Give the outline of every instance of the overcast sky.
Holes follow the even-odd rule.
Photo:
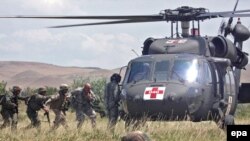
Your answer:
[[[142,45],[144,40],[149,37],[165,37],[170,35],[170,24],[165,22],[110,25],[53,29],[45,28],[51,26],[69,24],[77,24],[93,21],[81,20],[59,20],[37,19],[0,19],[0,61],[27,61],[40,62],[64,66],[97,67],[111,69],[126,65],[130,59],[137,57],[131,50],[133,49],[140,54]],[[157,14],[162,10],[171,8],[172,9],[182,6],[204,7],[209,9],[211,12],[216,11],[225,11],[232,10],[236,0],[1,0],[0,5],[0,16],[21,15],[129,15],[134,14],[138,15],[149,14]],[[208,21],[201,22],[201,35],[217,35],[219,26],[223,19],[219,18]],[[240,0],[237,9],[249,9],[250,0]],[[242,23],[249,27],[250,25],[250,18],[242,18]],[[245,44],[244,50],[250,53],[250,44],[248,40]],[[235,18],[234,23],[238,20]]]

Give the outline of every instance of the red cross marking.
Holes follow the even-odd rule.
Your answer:
[[[155,97],[156,99],[156,95],[159,94],[164,94],[163,91],[164,90],[158,90],[158,87],[153,87],[152,90],[149,90],[144,93],[147,94],[145,95],[150,94],[150,98],[154,99]]]

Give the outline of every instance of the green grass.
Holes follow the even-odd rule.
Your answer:
[[[40,132],[35,129],[23,130],[24,127],[30,123],[26,115],[25,110],[26,107],[22,106],[20,109],[18,129],[15,133],[11,132],[9,128],[0,131],[0,141],[18,141],[22,140],[29,141],[56,141],[60,140],[65,141],[115,141],[120,140],[121,136],[126,134],[124,127],[124,122],[120,120],[114,133],[110,133],[110,132],[106,130],[107,120],[106,118],[97,118],[97,129],[93,130],[91,126],[90,120],[87,119],[83,126],[82,130],[77,130],[76,128],[75,113],[69,112],[67,114],[67,119],[69,127],[66,131],[62,126],[55,131],[50,131],[50,127],[46,121],[46,116],[45,118],[40,111],[40,118],[43,122],[42,123],[41,131]],[[195,123],[187,121],[183,121],[179,122],[147,122],[145,126],[138,129],[145,132],[155,141],[164,141],[168,140],[175,141],[222,141],[226,140],[226,136],[225,132],[218,128],[214,122],[209,121],[205,122],[201,122]],[[250,105],[240,105],[236,112],[236,124],[250,124]],[[54,117],[53,113],[51,111],[51,121],[53,121]],[[2,119],[0,121],[2,124]]]

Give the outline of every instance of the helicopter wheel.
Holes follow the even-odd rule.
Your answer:
[[[221,124],[218,124],[220,128],[226,131],[227,130],[227,126],[230,125],[235,125],[234,118],[235,117],[231,115],[227,115],[223,118],[225,119],[222,119]]]
[[[234,120],[234,116],[230,115],[226,115],[224,121],[224,127],[226,128],[227,125],[234,125],[235,124]]]

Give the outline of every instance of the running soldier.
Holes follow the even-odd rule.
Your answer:
[[[46,92],[47,92],[45,88],[42,87],[38,89],[38,93],[35,94],[30,97],[27,104],[27,112],[26,110],[29,119],[31,120],[31,124],[25,128],[31,128],[33,127],[40,128],[41,122],[39,119],[38,115],[38,111],[41,109],[43,109],[45,112],[45,114],[49,114],[47,113],[49,112],[46,106],[44,105],[46,101],[51,97],[47,96],[46,97]]]
[[[58,94],[54,95],[48,100],[46,101],[45,106],[49,105],[53,112],[54,112],[55,116],[54,124],[52,128],[53,129],[57,129],[61,123],[62,126],[63,125],[66,130],[68,126],[66,120],[66,114],[65,109],[68,104],[69,106],[68,96],[67,98],[67,93],[69,88],[67,84],[61,84],[59,90]]]
[[[91,85],[88,83],[86,83],[83,88],[78,88],[75,90],[71,92],[72,99],[71,103],[76,111],[76,120],[78,121],[77,128],[81,128],[83,124],[85,117],[84,113],[85,114],[90,118],[92,126],[92,128],[95,128],[96,124],[96,113],[93,108],[92,106],[92,102],[95,100],[95,96],[91,89]]]
[[[2,129],[11,126],[12,131],[17,129],[18,117],[18,100],[27,100],[27,98],[25,97],[20,97],[20,95],[19,95],[22,89],[18,86],[13,86],[12,90],[10,92],[6,92],[4,96],[2,97],[1,102],[2,107],[1,114],[3,118],[4,122],[3,123],[0,127],[0,129]]]
[[[104,97],[105,105],[107,112],[107,113],[109,120],[108,125],[108,129],[111,129],[111,131],[114,131],[115,126],[117,122],[118,116],[118,110],[120,98],[120,94],[119,83],[121,79],[121,76],[119,74],[115,73],[111,76],[110,81],[106,86]]]

